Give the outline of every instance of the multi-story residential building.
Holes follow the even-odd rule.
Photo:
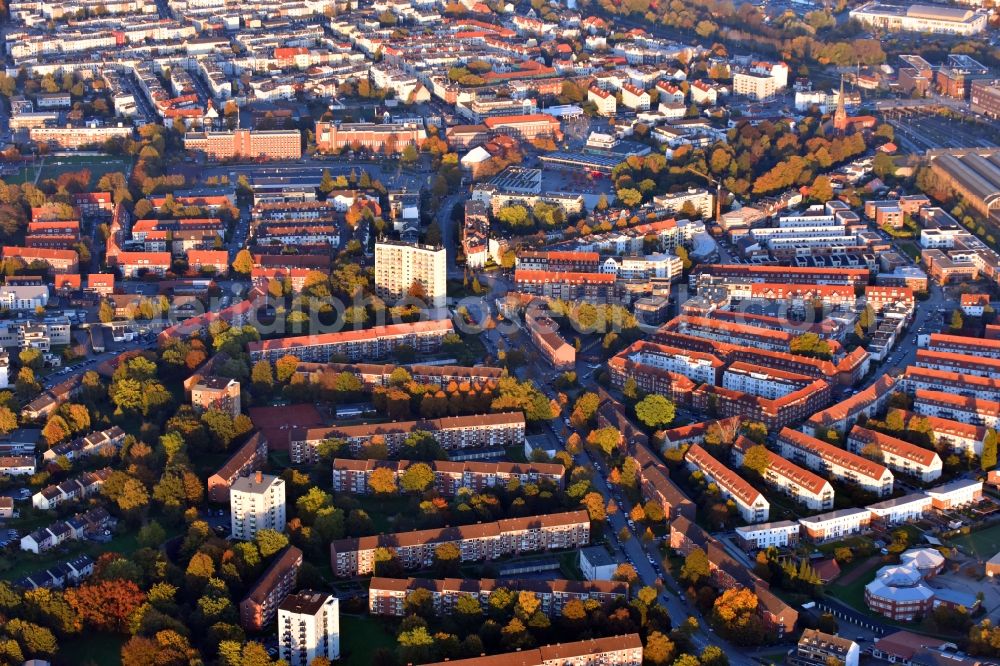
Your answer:
[[[775,522],[736,527],[734,531],[742,547],[748,550],[764,550],[772,547],[779,548],[793,547],[798,542],[800,531],[800,525],[793,521],[787,520]]]
[[[122,272],[124,279],[134,278],[143,274],[155,275],[162,277],[170,270],[172,263],[172,256],[170,252],[157,251],[149,252],[141,252],[123,251],[117,254],[116,264]]]
[[[987,400],[936,391],[918,389],[914,395],[913,410],[923,416],[931,416],[960,422],[967,425],[980,426],[997,429],[1000,425],[1000,403],[993,400]]]
[[[629,83],[624,83],[621,88],[622,102],[623,106],[634,111],[647,111],[650,109],[651,99],[649,93],[645,90]]]
[[[530,314],[525,316],[525,326],[530,333],[532,341],[548,362],[555,368],[574,368],[576,363],[576,348],[567,342],[559,332],[559,326],[549,317],[537,315],[532,317]]]
[[[220,411],[229,414],[235,419],[241,412],[241,392],[240,382],[230,378],[215,376],[202,377],[191,389],[191,403],[196,412],[200,413],[210,410]]]
[[[588,90],[587,99],[595,105],[598,114],[607,117],[614,116],[617,109],[617,99],[610,91],[604,90],[595,86],[591,86]]]
[[[926,449],[883,433],[855,425],[850,432],[846,442],[848,449],[854,452],[876,460],[879,460],[895,472],[914,476],[924,482],[930,482],[940,477],[944,466],[939,456],[935,451]]]
[[[713,482],[719,487],[723,497],[733,499],[742,518],[748,523],[753,524],[767,521],[770,504],[764,496],[748,482],[720,462],[699,445],[695,444],[690,447],[685,455],[685,460],[690,468],[701,471],[709,482]]]
[[[186,150],[202,152],[211,161],[244,160],[264,161],[275,160],[298,160],[301,156],[301,133],[297,130],[260,130],[238,129],[231,132],[204,131],[187,133],[184,137],[184,146]]]
[[[773,98],[777,91],[777,83],[775,78],[769,75],[765,75],[749,72],[735,72],[733,76],[733,93],[738,96],[748,97],[755,100],[767,100]]]
[[[701,385],[691,394],[691,403],[697,410],[708,410],[710,405],[714,406],[721,417],[738,416],[746,420],[755,420],[764,423],[770,431],[776,430],[803,419],[829,403],[831,388],[829,383],[818,378],[803,388],[776,399],[769,399],[717,386]]]
[[[374,577],[370,580],[368,600],[370,615],[401,617],[406,614],[406,597],[415,590],[426,590],[431,593],[434,609],[440,616],[447,616],[452,612],[458,599],[464,596],[470,596],[480,602],[485,612],[491,593],[499,589],[505,589],[511,592],[532,592],[540,603],[540,611],[551,617],[558,616],[567,602],[577,600],[582,602],[593,601],[606,605],[619,598],[629,599],[629,589],[627,584],[617,581],[604,580],[586,581],[519,579],[435,579],[409,578],[405,579]]]
[[[994,377],[982,376],[915,366],[911,365],[907,367],[901,378],[901,383],[907,392],[911,394],[918,390],[928,390],[955,394],[990,401],[1000,401],[1000,381]]]
[[[235,480],[258,470],[266,462],[268,447],[266,438],[259,432],[253,435],[246,443],[239,447],[217,472],[208,478],[207,487],[209,499],[214,502],[228,502],[230,487]]]
[[[5,285],[0,288],[0,308],[16,312],[33,312],[38,308],[43,308],[48,304],[49,296],[49,289],[47,285]]]
[[[925,491],[932,501],[932,508],[940,510],[948,510],[968,506],[978,503],[983,498],[983,481],[969,479],[961,479]]]
[[[331,438],[342,439],[356,456],[364,446],[375,439],[385,444],[390,455],[399,451],[408,437],[416,430],[431,433],[440,446],[449,452],[463,449],[492,448],[511,446],[524,446],[525,421],[522,412],[507,412],[502,413],[449,417],[395,423],[350,425],[315,428],[294,428],[289,431],[289,448],[292,461],[298,463],[318,460],[316,449],[321,442]]]
[[[427,666],[509,666],[513,664],[521,666],[639,666],[643,663],[642,652],[642,644],[638,633],[563,643],[509,653],[438,662]]]
[[[854,484],[881,497],[886,497],[892,493],[894,479],[892,473],[885,466],[844,450],[822,441],[786,427],[781,430],[778,439],[781,455],[787,459],[802,462],[808,468],[819,471],[841,481]]]
[[[361,460],[338,458],[333,460],[333,488],[335,492],[345,492],[368,495],[371,491],[368,481],[375,469],[389,469],[397,480],[413,465],[426,464],[434,474],[434,489],[443,496],[452,497],[463,487],[478,493],[491,488],[505,486],[511,479],[515,479],[521,484],[548,482],[559,488],[563,487],[565,469],[561,464],[547,463],[526,463],[471,461],[431,461],[424,463],[409,461],[399,461]]]
[[[564,272],[596,273],[600,271],[601,257],[598,252],[551,251],[522,250],[516,254],[516,267],[522,270]]]
[[[865,532],[869,529],[872,518],[871,512],[866,508],[852,508],[837,510],[797,520],[803,529],[803,536],[815,542],[820,542],[840,539]]]
[[[397,242],[376,242],[375,249],[374,276],[376,293],[391,305],[391,301],[410,297],[423,301],[436,308],[443,307],[446,303],[447,295],[446,290],[447,260],[445,248]]]
[[[639,375],[667,372],[682,375],[697,383],[706,383],[714,385],[718,383],[724,362],[714,355],[647,341],[637,341],[613,358],[614,364],[609,363],[613,376],[618,374],[622,385],[627,377],[635,378],[637,383],[649,383],[645,380],[639,382]]]
[[[73,250],[4,246],[2,252],[2,259],[9,259],[15,258],[23,261],[27,266],[35,262],[47,265],[52,273],[57,275],[75,273],[79,272],[79,258],[77,252]]]
[[[802,374],[789,372],[737,361],[731,364],[723,371],[721,385],[727,389],[757,396],[771,400],[778,399],[807,387],[815,381],[812,377]]]
[[[617,278],[614,274],[541,271],[516,269],[514,279],[517,290],[523,293],[553,299],[573,301],[584,301],[597,304],[607,304],[620,303],[622,299],[622,291],[616,285]]]
[[[932,498],[924,493],[912,493],[901,497],[887,500],[864,507],[871,512],[872,522],[883,527],[887,527],[899,524],[912,522],[921,519],[932,507]]]
[[[993,377],[1000,376],[1000,358],[993,358],[970,354],[929,350],[931,349],[918,349],[913,364],[918,367],[985,377]]]
[[[88,147],[101,147],[108,140],[131,138],[133,133],[132,126],[90,126],[70,127],[33,127],[29,129],[29,139],[36,144],[42,144],[59,149],[71,150]]]
[[[843,664],[843,666],[858,666],[859,662],[860,649],[857,643],[848,639],[835,635],[825,633],[815,629],[804,629],[794,652],[790,653],[785,662],[791,666],[827,666],[832,663]]]
[[[277,556],[239,605],[241,626],[247,631],[261,631],[276,617],[280,604],[292,591],[296,585],[297,575],[303,560],[302,550],[290,545]]]
[[[911,420],[916,419],[921,420],[921,426],[929,426],[937,446],[942,446],[962,455],[981,456],[983,443],[988,433],[987,428],[963,423],[934,416],[922,416],[913,412],[900,409],[892,409],[887,416],[900,417],[905,427],[909,427]]]
[[[834,505],[834,490],[829,482],[816,474],[795,464],[772,451],[767,450],[768,463],[762,474],[764,481],[793,499],[806,505],[809,509],[817,511],[831,510]],[[744,454],[755,444],[741,434],[736,440],[731,451],[734,465],[742,465]]]
[[[279,657],[293,666],[308,666],[318,657],[334,661],[340,658],[340,640],[339,599],[333,595],[312,591],[304,591],[289,595],[278,605],[277,624]]]
[[[697,287],[699,276],[706,275],[744,282],[761,282],[779,284],[818,284],[863,286],[869,282],[871,275],[868,269],[800,267],[736,264],[704,264],[697,267],[691,274],[691,285]]]
[[[490,523],[336,540],[331,543],[331,567],[337,577],[348,577],[373,573],[375,549],[386,548],[392,551],[405,569],[423,568],[432,565],[436,546],[449,542],[459,548],[463,563],[496,558],[505,555],[518,555],[532,552],[581,547],[590,543],[590,520],[586,511],[578,510],[564,513],[508,519]]]
[[[267,529],[281,532],[285,531],[286,501],[284,480],[276,476],[264,474],[257,470],[253,476],[239,477],[230,485],[231,530],[232,538],[239,540],[253,540],[260,530]]]
[[[814,436],[824,435],[831,429],[844,435],[861,417],[870,418],[880,412],[896,389],[897,379],[884,374],[869,387],[828,408],[813,414],[803,426],[805,432]]]
[[[931,333],[926,349],[937,352],[948,352],[983,357],[989,359],[1000,359],[1000,340],[995,340],[938,333]]]
[[[451,319],[441,319],[389,325],[357,330],[346,330],[334,333],[288,337],[248,343],[248,351],[253,361],[264,359],[275,361],[288,353],[306,362],[329,362],[333,356],[341,356],[351,362],[381,358],[403,345],[413,348],[418,354],[434,352],[440,347],[443,338],[454,331]]]

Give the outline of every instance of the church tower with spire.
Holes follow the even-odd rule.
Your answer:
[[[835,112],[833,118],[833,126],[836,131],[842,134],[845,133],[848,125],[848,119],[846,111],[844,84],[843,76],[841,74],[839,95]]]

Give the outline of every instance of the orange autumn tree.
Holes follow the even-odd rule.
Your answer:
[[[66,600],[76,612],[85,625],[99,631],[127,633],[129,617],[146,601],[146,594],[131,580],[102,580],[85,583],[76,588],[69,589],[65,593]]]

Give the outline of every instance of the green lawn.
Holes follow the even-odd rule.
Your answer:
[[[125,158],[103,156],[46,156],[37,182],[47,179],[54,179],[64,173],[73,172],[88,169],[91,173],[90,187],[93,187],[102,176],[108,173],[117,172],[128,174],[130,167],[130,161]],[[27,182],[33,182],[38,172],[38,167],[22,167],[10,182],[22,183]]]
[[[912,240],[903,239],[898,241],[897,242],[898,247],[911,257],[915,261],[919,261],[921,254],[919,246]]]
[[[78,638],[61,642],[59,651],[54,660],[55,665],[69,664],[86,666],[92,664],[98,666],[108,666],[121,664],[121,648],[125,641],[125,637],[101,633],[89,633],[84,637]]]
[[[388,631],[386,624],[381,620],[367,616],[358,616],[342,614],[340,618],[341,644],[341,660],[348,665],[369,666],[373,660],[373,655],[376,650],[383,647],[391,649],[395,649],[396,643],[394,635]]]
[[[862,612],[867,612],[867,606],[864,600],[864,590],[867,584],[871,582],[874,577],[874,573],[876,569],[873,568],[849,582],[845,584],[835,582],[825,587],[825,593]],[[857,566],[862,566],[864,561]]]
[[[950,539],[952,543],[967,552],[983,560],[987,560],[1000,552],[1000,524],[988,528],[971,532],[967,535],[963,535]]]
[[[370,516],[378,532],[383,533],[395,531],[389,520],[402,513],[410,511],[410,498],[405,496],[390,496],[388,497],[378,497],[366,498],[364,509]]]

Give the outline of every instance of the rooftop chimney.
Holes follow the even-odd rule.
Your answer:
[[[256,473],[255,477],[256,479],[256,483],[261,484],[262,482],[262,471],[258,470]]]

